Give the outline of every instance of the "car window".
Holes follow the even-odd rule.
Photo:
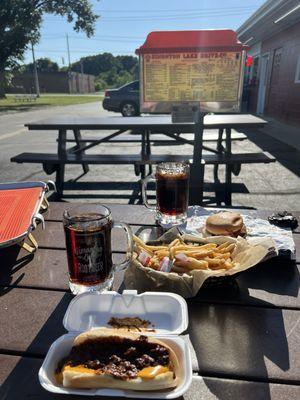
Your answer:
[[[139,82],[137,81],[138,82],[133,82],[129,84],[124,86],[123,88],[127,91],[135,90],[139,90]]]
[[[134,90],[139,90],[139,82],[137,81],[138,82],[133,82],[131,88],[129,89]]]

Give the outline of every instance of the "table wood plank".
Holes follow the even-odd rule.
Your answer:
[[[29,254],[24,250],[17,246],[13,246],[4,250],[0,250],[0,259],[4,260],[1,270],[0,279],[0,286],[4,287],[9,286],[15,286],[53,289],[66,291],[69,289],[68,282],[69,277],[68,273],[67,258],[66,250],[38,249],[35,254]],[[112,257],[114,263],[120,263],[125,259],[125,254],[114,253]],[[120,286],[123,275],[116,272],[114,288],[117,290]]]
[[[182,123],[172,123],[170,115],[136,117],[126,118],[116,116],[110,117],[76,117],[57,115],[57,116],[38,121],[27,123],[24,125],[30,130],[48,130],[69,129],[92,130],[127,129],[151,129],[157,132],[163,132],[163,130],[168,130],[189,133],[194,131],[194,122]],[[266,121],[250,114],[223,114],[221,115],[206,115],[204,118],[204,125],[205,129],[211,129],[228,128],[235,129],[247,127],[265,127]]]
[[[64,329],[62,325],[62,320],[68,305],[73,296],[67,293],[52,291],[12,288],[0,288],[1,301],[0,318],[0,349],[26,352],[30,354],[44,356],[52,342],[60,336],[65,333]]]
[[[110,204],[106,205],[111,209],[113,218],[117,221],[124,222],[131,224],[150,225],[155,225],[155,216],[154,212],[141,205]],[[72,205],[72,203],[64,202],[51,202],[50,205],[49,210],[44,214],[45,220],[61,221],[62,219],[63,211],[68,207]],[[273,211],[267,210],[251,210],[234,208],[230,209],[226,208],[228,210],[251,216],[254,218],[261,218],[267,220],[269,216],[273,214]],[[296,233],[300,233],[300,212],[296,211],[292,211],[293,215],[298,219],[299,223],[298,227],[293,231]],[[209,211],[216,210],[222,210],[219,208],[212,207],[205,209]],[[189,214],[193,213],[193,208],[189,207]]]
[[[47,229],[43,230],[40,224],[34,232],[34,236],[38,239],[39,246],[42,248],[46,248],[65,249],[65,243],[63,227],[62,223],[58,221],[46,221],[46,228]],[[145,241],[157,238],[164,232],[161,227],[157,226],[137,225],[131,225],[133,233],[141,237]],[[125,235],[123,231],[118,229],[114,229],[112,233],[112,247],[113,251],[119,251],[123,252],[126,251],[126,239]],[[299,251],[296,251],[296,262],[300,263],[300,234],[295,234],[293,235],[296,248]],[[139,222],[138,218],[135,222]]]
[[[264,307],[264,302],[269,303],[271,307],[279,307],[300,309],[300,299],[298,295],[299,287],[300,265],[273,259],[239,275],[234,279],[221,286],[204,286],[193,300],[197,302],[255,305]],[[0,250],[0,258],[2,262],[0,278],[0,286],[15,286],[64,290],[68,290],[68,272],[66,250],[40,248],[33,256],[18,247],[14,247]],[[125,253],[113,253],[113,263],[121,263],[125,257]],[[120,287],[123,275],[117,273],[114,285],[115,291]]]
[[[189,306],[189,334],[198,359],[200,374],[233,377],[239,377],[251,380],[256,379],[262,380],[277,379],[299,382],[300,362],[299,354],[300,316],[300,311],[274,309],[226,305],[201,305],[190,301]]]
[[[194,376],[192,383],[189,389],[181,399],[188,400],[215,400],[219,399],[226,400],[238,399],[249,400],[256,400],[260,399],[269,400],[292,400],[300,397],[300,387],[295,385],[275,384],[237,380],[203,377]],[[39,359],[5,355],[0,355],[0,363],[1,367],[0,372],[0,398],[9,400],[33,398],[45,400],[61,400],[62,396],[45,391],[38,382],[38,372],[42,363]],[[83,398],[78,396],[65,396],[63,397],[72,400],[78,400]],[[109,399],[108,396],[102,399]]]
[[[62,222],[47,221],[45,231],[40,224],[33,233],[37,240],[40,248],[65,249],[65,239],[63,227]],[[150,238],[154,239],[161,235],[163,231],[160,227],[144,226],[136,225],[132,225],[131,227],[134,234],[137,234],[146,240]],[[127,247],[126,236],[123,230],[119,229],[112,229],[112,250],[117,251],[126,252]]]
[[[300,309],[299,287],[300,283],[300,265],[295,263],[278,259],[272,259],[238,275],[237,277],[224,283],[224,285],[204,285],[193,301],[198,302],[253,305],[258,306],[266,306],[268,303],[270,307],[296,308]]]
[[[155,225],[155,216],[153,212],[145,207],[140,205],[111,204],[107,204],[103,203],[112,211],[112,216],[115,221],[121,222],[125,222],[130,224],[151,225]],[[76,203],[60,202],[50,202],[50,206],[48,210],[44,215],[45,220],[56,221],[62,221],[62,216],[65,209],[75,204]]]
[[[230,378],[243,377],[263,380],[276,379],[293,382],[299,381],[300,362],[298,341],[300,333],[300,311],[250,307],[209,305],[189,303],[189,332],[198,360],[200,372],[206,375],[217,375]],[[65,332],[62,326],[62,320],[67,307],[72,297],[70,294],[53,291],[14,288],[6,292],[1,288],[2,296],[0,314],[0,320],[7,322],[0,325],[0,350],[23,352],[34,355],[45,355],[51,343]]]

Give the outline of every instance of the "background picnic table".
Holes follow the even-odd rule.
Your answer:
[[[196,354],[193,364],[194,376],[192,385],[183,399],[270,399],[290,400],[300,398],[300,360],[299,356],[300,318],[299,276],[300,232],[299,227],[293,234],[298,253],[296,262],[278,258],[273,259],[239,275],[232,283],[222,287],[208,287],[200,291],[199,296],[188,300],[189,320],[188,332]],[[51,343],[65,332],[61,322],[72,297],[68,289],[68,273],[62,221],[62,214],[68,203],[52,203],[45,215],[47,229],[43,232],[40,225],[34,233],[39,243],[39,248],[33,256],[15,247],[0,250],[1,269],[0,280],[1,307],[0,312],[0,398],[11,399],[23,398],[62,399],[59,395],[48,393],[38,383],[38,371]],[[154,235],[159,234],[159,229],[155,224],[153,213],[141,206],[109,204],[114,220],[129,223],[134,232]],[[125,257],[125,239],[119,231],[113,232],[113,255],[115,263]],[[272,211],[246,211],[241,212],[264,218],[270,215]],[[120,273],[114,283],[116,291],[122,282]],[[77,399],[76,395],[65,398]],[[300,213],[295,213],[299,220]]]
[[[239,174],[242,164],[270,163],[275,162],[275,158],[266,152],[232,154],[231,147],[231,129],[256,128],[264,127],[267,121],[249,114],[222,114],[220,115],[204,115],[196,123],[190,122],[183,123],[173,122],[170,115],[161,115],[124,118],[125,117],[80,117],[58,116],[25,124],[28,129],[34,131],[57,131],[57,153],[34,153],[24,152],[11,158],[11,162],[42,164],[44,171],[48,174],[56,173],[55,179],[58,197],[62,198],[65,187],[65,165],[82,164],[84,174],[88,173],[90,164],[134,165],[135,173],[143,178],[146,176],[146,168],[148,164],[148,172],[152,173],[152,165],[162,162],[189,161],[191,165],[189,195],[191,204],[203,204],[203,182],[205,165],[214,165],[214,182],[219,189],[223,186],[225,204],[231,206],[232,200],[232,173]],[[163,134],[174,143],[189,144],[193,146],[192,151],[188,154],[160,154],[153,155],[151,149],[152,138],[158,133]],[[104,154],[100,151],[96,154],[86,154],[87,151],[102,144],[109,143],[113,144],[116,139],[129,143],[136,142],[137,132],[140,136],[141,149],[139,154],[128,154],[123,152],[115,154]],[[203,129],[219,129],[216,149],[204,145],[203,140]],[[225,164],[225,180],[224,185],[220,184],[218,173],[218,166]],[[86,130],[99,132],[99,136],[91,138],[81,134]],[[179,133],[193,133],[192,141],[182,137]],[[127,131],[136,132],[129,139],[122,135]],[[76,189],[76,182],[72,181],[72,188]],[[74,138],[68,137],[68,132],[73,133]],[[213,154],[203,154],[204,149]],[[66,145],[70,143],[74,143],[70,148]],[[224,137],[225,147],[222,145]],[[221,204],[220,199],[217,204]]]

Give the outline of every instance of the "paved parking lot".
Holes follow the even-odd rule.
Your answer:
[[[300,210],[300,152],[278,140],[260,131],[245,132],[249,140],[233,142],[232,152],[255,152],[263,150],[271,153],[278,161],[272,164],[244,165],[239,176],[233,176],[233,183],[244,183],[247,189],[244,193],[233,193],[233,206],[239,206],[252,207],[260,209],[274,209]],[[41,132],[37,131],[29,132],[23,127],[24,123],[56,115],[96,116],[114,114],[103,111],[100,102],[73,106],[57,107],[19,113],[0,115],[0,181],[5,182],[29,180],[46,180],[55,178],[45,174],[40,165],[10,163],[11,157],[22,152],[56,152],[56,134],[52,132]],[[135,175],[133,166],[107,165],[92,166],[88,174],[80,179],[77,183],[85,182],[89,189],[84,191],[74,190],[66,191],[66,201],[100,201],[126,203],[139,201],[136,192],[139,186],[139,178]],[[113,144],[100,145],[102,154],[137,153],[141,150],[137,144]],[[171,154],[186,153],[191,151],[189,145],[175,146],[152,146],[153,154]],[[68,187],[72,189],[72,180],[82,173],[81,166],[66,166],[66,177],[68,181]],[[205,173],[205,182],[213,182],[213,167],[207,166]],[[220,167],[220,177],[224,175],[224,168]],[[215,193],[204,193],[208,196],[213,196]],[[88,136],[97,135],[94,131]],[[96,148],[91,152],[98,152]]]

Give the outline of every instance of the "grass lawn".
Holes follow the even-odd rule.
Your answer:
[[[98,95],[69,95],[43,95],[39,98],[34,101],[21,100],[16,100],[14,95],[8,95],[6,99],[0,99],[0,112],[9,111],[24,111],[40,107],[55,106],[63,106],[77,104],[81,104],[93,102],[98,102],[102,101],[102,96]]]

